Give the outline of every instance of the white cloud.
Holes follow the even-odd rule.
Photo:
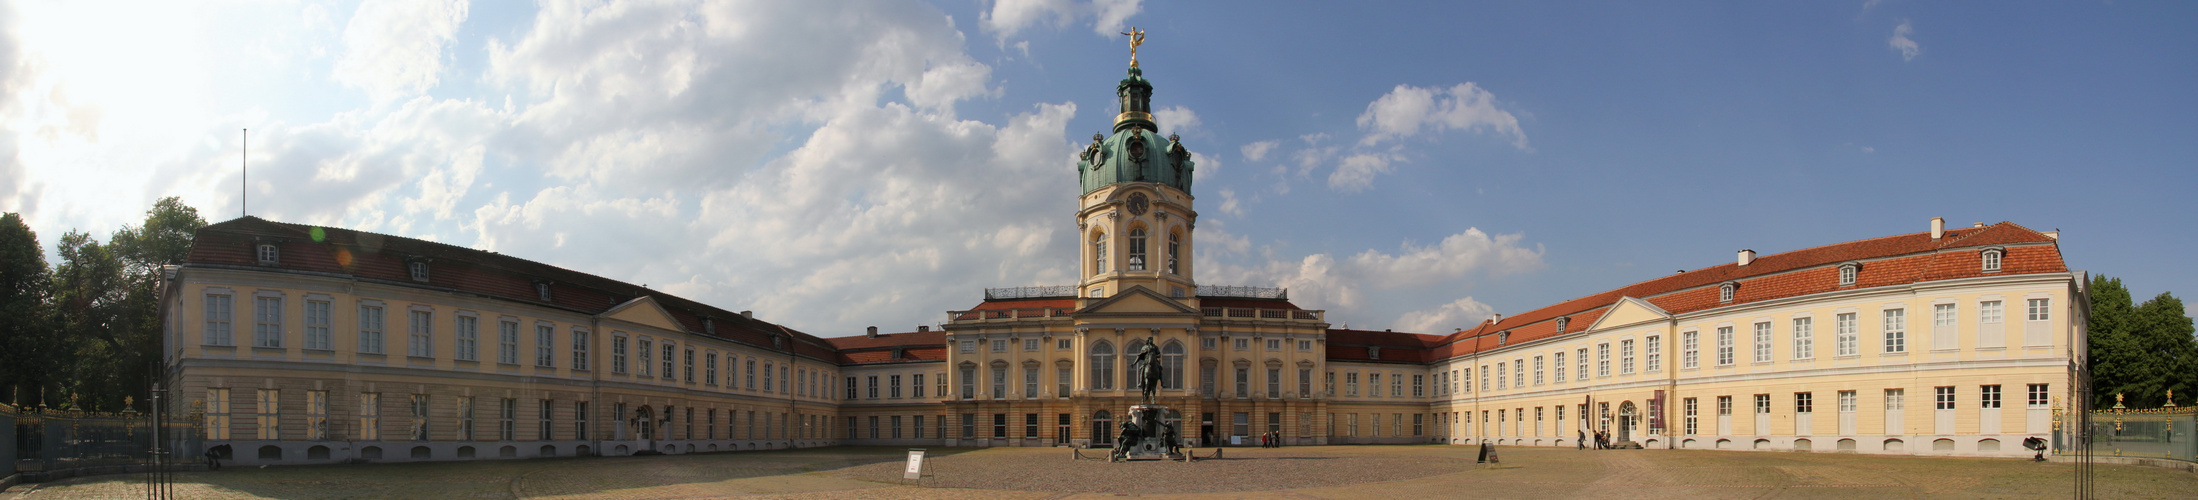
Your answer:
[[[1895,28],[1893,34],[1888,40],[1888,46],[1900,52],[1904,61],[1911,61],[1920,54],[1920,45],[1910,37],[1913,33],[1912,21],[1904,19]]]
[[[1141,0],[1095,0],[1088,2],[1069,0],[995,0],[989,9],[980,13],[979,22],[982,29],[996,34],[1004,47],[1005,40],[1032,26],[1047,25],[1056,27],[1068,25],[1087,16],[1093,19],[1093,32],[1103,36],[1116,37],[1125,29],[1127,19],[1141,12]]]
[[[1264,160],[1267,154],[1277,146],[1280,142],[1273,140],[1267,140],[1246,144],[1240,147],[1240,153],[1247,161],[1256,162]]]
[[[1484,131],[1508,138],[1513,146],[1523,150],[1529,148],[1526,136],[1519,126],[1518,119],[1510,112],[1499,108],[1493,94],[1471,82],[1465,82],[1447,89],[1414,87],[1409,85],[1400,85],[1368,105],[1367,110],[1357,118],[1358,127],[1371,131],[1358,143],[1363,146],[1373,146],[1385,141],[1416,136],[1424,128],[1436,131],[1456,129],[1471,132]]]
[[[1444,334],[1459,328],[1475,325],[1495,314],[1494,308],[1469,296],[1430,309],[1407,312],[1397,319],[1392,327],[1398,330],[1419,333]]]
[[[396,0],[361,4],[344,30],[345,52],[334,68],[334,76],[337,80],[362,89],[380,102],[418,94],[436,86],[446,61],[445,51],[468,14],[468,4],[462,0]]]
[[[1201,123],[1197,114],[1190,109],[1180,106],[1171,106],[1154,110],[1154,116],[1160,126],[1173,133],[1185,135],[1193,135],[1201,130]]]
[[[1241,217],[1244,213],[1241,205],[1241,201],[1237,196],[1233,189],[1224,188],[1217,191],[1222,200],[1216,209],[1222,213],[1234,216]]]
[[[1342,159],[1327,180],[1329,187],[1344,192],[1360,192],[1370,188],[1374,177],[1391,171],[1392,158],[1388,155],[1377,153],[1351,155]]]
[[[1278,245],[1265,245],[1256,252],[1217,250],[1208,241],[1207,227],[1200,227],[1201,248],[1197,262],[1202,282],[1287,287],[1293,302],[1302,307],[1331,310],[1330,318],[1406,313],[1393,310],[1410,302],[1365,300],[1369,294],[1384,291],[1407,291],[1410,296],[1425,296],[1424,290],[1468,287],[1475,277],[1497,276],[1534,271],[1543,268],[1542,249],[1521,247],[1522,234],[1491,236],[1477,229],[1469,229],[1428,247],[1404,243],[1396,254],[1369,249],[1342,260],[1324,252],[1297,257],[1286,255]],[[1446,312],[1438,310],[1423,311],[1411,321],[1449,321],[1473,309]]]

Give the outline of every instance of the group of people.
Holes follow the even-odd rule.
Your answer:
[[[1594,449],[1598,450],[1607,449],[1611,449],[1611,438],[1607,431],[1598,430],[1592,434]],[[1585,449],[1589,442],[1589,435],[1583,430],[1579,431],[1579,438],[1576,444],[1576,449]]]
[[[1279,432],[1268,432],[1260,435],[1260,443],[1262,448],[1279,448],[1281,445],[1281,437]]]

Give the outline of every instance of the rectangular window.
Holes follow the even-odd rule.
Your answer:
[[[1267,369],[1266,393],[1268,398],[1279,398],[1281,385],[1280,376],[1280,368],[1271,368]]]
[[[1904,309],[1889,309],[1883,311],[1883,327],[1884,353],[1898,353],[1905,352],[1905,318]]]
[[[644,378],[653,376],[652,371],[655,362],[654,358],[655,344],[651,339],[644,338],[636,341],[637,367],[637,375]]]
[[[458,440],[473,440],[475,435],[474,417],[475,397],[467,396],[457,397],[456,416],[458,423]]]
[[[2050,318],[2050,312],[2049,307],[2050,299],[2040,299],[2027,299],[2027,321],[2048,321]]]
[[[2050,396],[2048,390],[2049,384],[2027,384],[2027,407],[2032,408],[2048,408],[2050,405]]]
[[[1508,389],[1509,371],[1506,363],[1500,362],[1496,364],[1496,374],[1497,378],[1496,385],[1499,390]]]
[[[1991,385],[1984,385],[1980,387],[1980,408],[1989,409],[1996,409],[2001,408],[2001,386],[1996,384]]]
[[[1884,409],[1891,411],[1904,410],[1904,389],[1884,389]]]
[[[1298,351],[1311,351],[1313,342],[1309,340],[1298,340]]]
[[[926,417],[922,415],[916,415],[912,417],[912,438],[918,439],[922,439],[926,436],[924,431],[926,422]]]
[[[1235,394],[1237,398],[1247,398],[1250,384],[1249,380],[1249,369],[1244,367],[1239,367],[1235,369]],[[1379,391],[1378,382],[1378,374],[1369,376],[1376,379],[1370,388],[1373,395],[1378,396]]]
[[[959,347],[960,353],[967,354],[975,353],[975,340],[962,340]]]
[[[1330,371],[1325,373],[1324,380],[1324,394],[1331,396],[1335,394],[1336,381],[1335,372]]]
[[[675,363],[674,356],[676,352],[675,348],[675,344],[670,341],[666,341],[661,344],[661,365],[660,376],[664,379],[674,379],[674,367]],[[688,362],[687,366],[692,367],[691,358],[686,361]],[[689,379],[691,379],[691,374],[689,374]]]
[[[1312,381],[1312,368],[1300,368],[1298,372],[1298,391],[1300,397],[1310,397],[1312,393],[1311,389]]]
[[[1281,350],[1281,339],[1266,339],[1266,349],[1270,351],[1277,351]]]
[[[1695,435],[1698,431],[1698,413],[1697,398],[1683,398],[1683,433],[1686,435]],[[1563,407],[1559,406],[1560,413]],[[1558,420],[1562,420],[1561,414]]]
[[[1772,360],[1772,343],[1773,335],[1771,323],[1767,322],[1754,323],[1754,362],[1768,362]]]
[[[233,309],[232,296],[226,295],[205,295],[205,327],[202,333],[203,341],[206,345],[225,346],[233,345],[233,332],[232,323]]]
[[[230,438],[230,394],[228,388],[207,388],[205,398],[205,417],[206,439],[213,440],[226,440]]]
[[[379,393],[360,393],[359,397],[358,420],[358,436],[359,440],[372,441],[379,440],[381,409]]]
[[[589,369],[590,338],[587,331],[576,328],[572,331],[572,370],[584,371]]]
[[[269,389],[258,389],[257,394],[256,416],[257,440],[280,440],[279,403],[280,397],[279,390]]]
[[[1699,334],[1697,331],[1687,331],[1682,333],[1682,367],[1685,369],[1691,369],[1698,368]]]
[[[1345,385],[1347,397],[1354,397],[1358,396],[1359,390],[1359,373],[1351,372],[1345,374],[1346,383]]]
[[[1954,304],[1934,304],[1933,312],[1932,349],[1943,350],[1959,349],[1958,326],[1958,307]]]
[[[429,440],[429,396],[425,394],[412,394],[410,398],[410,436],[412,440],[425,441]]]
[[[318,441],[327,440],[329,432],[328,417],[328,391],[321,390],[319,391],[307,391],[307,425],[308,439]]]
[[[409,327],[408,355],[416,357],[433,357],[432,330],[432,321],[433,313],[429,311],[409,311],[410,322]]]
[[[1025,413],[1025,429],[1024,438],[1034,439],[1039,437],[1039,415],[1035,413]]]
[[[992,438],[1007,438],[1007,423],[1006,414],[1002,413],[997,413],[992,415],[993,429]]]
[[[1857,314],[1853,313],[1840,313],[1835,316],[1835,342],[1836,356],[1850,356],[1857,355],[1859,350],[1859,340]]]
[[[1792,319],[1792,351],[1794,359],[1813,359],[1813,318],[1804,317]]]
[[[1070,368],[1064,367],[1058,367],[1056,370],[1056,392],[1055,396],[1059,398],[1066,398],[1071,396],[1071,389],[1072,373]]]
[[[585,401],[577,401],[574,406],[575,410],[575,435],[574,439],[581,440],[592,439],[588,433],[589,415],[589,403]]]
[[[1596,374],[1598,378],[1610,377],[1611,373],[1611,353],[1610,344],[1606,343],[1601,343],[1596,346],[1597,352],[1597,367]]]
[[[1003,366],[995,366],[991,372],[992,377],[991,392],[990,394],[993,399],[1004,399],[1007,395],[1007,368]]]
[[[331,320],[332,302],[309,300],[305,304],[305,349],[322,350],[333,350],[333,345],[331,334]]]
[[[1217,349],[1217,338],[1201,338],[1200,341],[1202,349],[1210,350]]]
[[[1853,412],[1857,410],[1858,400],[1857,402],[1857,391],[1838,391],[1838,411],[1843,412]]]
[[[718,354],[714,352],[710,352],[705,354],[704,373],[704,385],[713,386],[717,385],[718,375]]]
[[[1979,323],[2000,323],[2004,322],[2003,301],[1984,301],[1979,303]]]
[[[382,354],[384,347],[383,333],[384,329],[384,310],[381,306],[361,305],[358,322],[359,330],[359,352],[365,354]]]
[[[962,427],[960,437],[967,439],[972,439],[976,437],[975,430],[975,414],[965,413],[961,415]]]
[[[1799,392],[1795,394],[1795,409],[1796,413],[1813,413],[1813,393],[1809,392]]]
[[[880,398],[881,389],[880,376],[876,375],[869,375],[865,377],[865,391],[868,399],[876,399]]]
[[[1950,386],[1934,387],[1935,409],[1942,410],[1950,410],[1955,409],[1955,388]]]
[[[996,339],[991,341],[991,352],[1002,353],[1007,352],[1008,341]]]
[[[1403,381],[1402,374],[1392,374],[1391,379],[1391,397],[1403,397]]]
[[[897,374],[888,376],[888,397],[892,399],[898,399],[902,397],[902,376]]]
[[[975,395],[974,389],[976,372],[974,367],[963,367],[960,371],[960,393],[961,399],[973,399]]]
[[[554,350],[555,340],[554,327],[550,325],[537,325],[536,345],[536,366],[545,368],[554,367]]]
[[[1034,352],[1040,350],[1040,343],[1039,339],[1025,339],[1023,345],[1023,350]]]
[[[1646,339],[1646,371],[1653,373],[1661,371],[1661,347],[1660,336],[1648,336]]]
[[[554,439],[553,431],[554,427],[553,417],[554,413],[554,401],[549,399],[538,400],[538,411],[537,418],[538,422],[537,435],[537,441],[550,441]],[[716,412],[713,408],[710,414],[713,424]]]
[[[1767,414],[1771,412],[1771,399],[1769,394],[1758,394],[1754,396],[1755,402],[1755,413],[1760,414]]]
[[[457,360],[478,361],[478,318],[470,316],[455,316],[455,351],[454,355]]]
[[[1417,374],[1412,375],[1412,397],[1416,398],[1425,397],[1425,386],[1424,381],[1425,375]],[[1539,368],[1536,369],[1537,377],[1541,373]],[[1538,365],[1540,358],[1536,357]]]
[[[1732,415],[1732,403],[1731,396],[1718,396],[1717,401],[1717,414],[1720,416],[1728,416]]]
[[[1026,399],[1039,397],[1040,371],[1037,366],[1026,366],[1023,371],[1024,375],[1024,382],[1023,395]]]
[[[627,338],[622,336],[618,336],[613,339],[612,363],[612,372],[623,374],[628,372],[628,359]],[[647,366],[644,362],[643,367]]]
[[[1238,338],[1233,340],[1233,344],[1234,350],[1241,351],[1246,351],[1250,349],[1249,344],[1249,339],[1243,338]]]
[[[518,365],[519,357],[518,351],[519,335],[519,324],[513,321],[501,321],[499,325],[499,363]]]
[[[1589,380],[1589,373],[1588,369],[1590,359],[1588,353],[1588,349],[1583,347],[1576,350],[1576,368],[1575,379],[1583,382]]]
[[[743,383],[746,390],[752,391],[756,390],[756,369],[757,361],[753,358],[748,358],[745,363],[745,371]],[[768,388],[768,382],[765,387]]]
[[[499,441],[516,441],[517,399],[511,398],[502,398],[500,402],[499,415]],[[688,408],[690,420],[692,408]]]
[[[282,299],[278,297],[254,297],[255,311],[254,347],[282,348]]]
[[[1717,365],[1722,366],[1734,364],[1734,335],[1732,327],[1719,327],[1716,331],[1716,344]]]
[[[1552,362],[1554,367],[1553,374],[1553,382],[1558,383],[1563,383],[1567,380],[1566,357],[1566,353],[1562,351],[1558,351],[1553,354]]]
[[[1635,356],[1634,341],[1630,339],[1620,341],[1620,374],[1633,374],[1635,366]]]

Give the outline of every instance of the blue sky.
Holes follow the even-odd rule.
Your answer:
[[[1328,309],[1333,323],[1434,333],[1667,274],[1729,262],[1742,247],[1768,253],[1926,229],[1929,217],[2060,230],[2070,266],[2122,278],[2138,296],[2198,290],[2191,195],[2198,173],[2198,6],[2167,2],[1242,3],[1105,1],[471,3],[433,1],[148,3],[128,11],[89,3],[0,2],[0,210],[22,212],[49,245],[70,227],[103,234],[135,221],[154,198],[176,194],[217,222],[238,213],[238,129],[252,128],[251,213],[270,219],[377,231],[487,249],[655,287],[827,336],[913,328],[979,302],[982,287],[1071,283],[1075,149],[1111,124],[1113,88],[1127,63],[1125,26],[1149,31],[1141,58],[1163,123],[1199,154],[1197,280],[1206,284],[1287,286],[1301,307]]]

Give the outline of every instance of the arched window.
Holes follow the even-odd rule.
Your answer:
[[[1720,285],[1719,299],[1721,303],[1728,303],[1733,300],[1736,283],[1730,282]]]
[[[1168,239],[1166,269],[1168,273],[1181,275],[1179,266],[1181,235],[1178,233],[1171,232]]]
[[[1163,389],[1175,390],[1182,389],[1182,374],[1185,349],[1182,344],[1171,339],[1161,349],[1162,364],[1164,369],[1164,379],[1162,385]]]
[[[1845,263],[1840,266],[1838,270],[1839,276],[1839,286],[1851,286],[1856,285],[1859,268],[1859,264],[1853,263]]]
[[[1102,231],[1094,231],[1091,243],[1093,249],[1094,261],[1093,274],[1102,274],[1107,272],[1107,253],[1105,233]]]
[[[1981,252],[1982,264],[1982,271],[1987,272],[1997,272],[2001,270],[2001,264],[2003,251],[1999,249],[1988,249]]]
[[[1095,412],[1091,420],[1093,424],[1092,440],[1093,444],[1112,444],[1113,426],[1113,420],[1110,412],[1106,410],[1100,410]]]
[[[1127,271],[1141,271],[1146,269],[1146,234],[1143,228],[1135,228],[1130,231],[1128,244]]]
[[[1113,388],[1112,376],[1114,371],[1114,350],[1110,344],[1103,340],[1093,344],[1089,351],[1091,371],[1088,390],[1108,390]]]

